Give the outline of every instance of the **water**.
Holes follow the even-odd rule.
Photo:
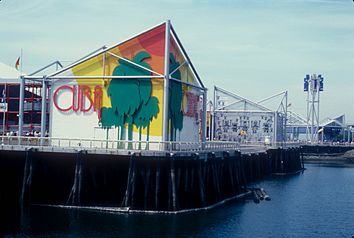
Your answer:
[[[250,200],[232,202],[224,206],[208,211],[194,213],[174,215],[111,214],[97,212],[83,211],[78,212],[57,208],[32,207],[27,215],[17,219],[8,215],[5,237],[21,237],[25,236],[38,237],[155,237],[303,237],[354,237],[354,168],[324,167],[313,165],[306,165],[307,169],[303,174],[283,177],[272,177],[254,185],[266,189],[272,200],[257,204]]]

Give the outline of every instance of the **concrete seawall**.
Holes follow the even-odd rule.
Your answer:
[[[323,155],[341,155],[350,150],[354,149],[354,147],[353,146],[337,145],[302,145],[302,151],[306,156],[309,155],[318,155],[316,156]]]
[[[349,145],[345,146],[346,145],[331,145],[333,146],[325,145],[303,145],[302,148],[305,163],[314,164],[319,164],[327,166],[331,166],[354,167],[354,152],[353,154],[354,147]]]

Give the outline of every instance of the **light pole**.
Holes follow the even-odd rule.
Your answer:
[[[307,141],[311,142],[312,143],[317,143],[319,139],[318,137],[319,123],[319,110],[320,96],[320,92],[323,91],[323,83],[324,79],[320,73],[319,75],[313,74],[311,76],[307,74],[304,79],[304,92],[307,92],[307,129],[306,133],[307,137]]]

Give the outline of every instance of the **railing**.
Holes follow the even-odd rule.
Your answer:
[[[0,136],[0,141],[1,145],[12,145],[31,146],[33,147],[38,146],[56,148],[65,148],[95,150],[104,150],[108,151],[117,150],[152,151],[166,151],[171,152],[176,151],[185,152],[201,151],[205,150],[208,151],[227,150],[225,149],[234,150],[239,149],[239,143],[233,142],[207,142],[203,143],[193,142],[176,142],[170,141],[166,142],[152,141],[133,141],[101,140],[79,139],[58,138],[44,137]]]
[[[299,141],[301,142],[297,142],[304,145],[317,145],[322,146],[320,145],[329,146],[354,146],[354,142],[338,142],[326,141],[322,142],[322,141],[317,142],[303,141]]]
[[[265,148],[266,147],[277,147],[298,146],[298,143],[277,143],[274,145],[264,145],[264,143],[258,142],[248,142],[240,144],[239,142],[209,141],[203,143],[195,142],[179,142],[170,141],[166,142],[152,141],[134,141],[100,140],[78,139],[43,137],[8,136],[0,136],[0,141],[1,145],[15,145],[36,147],[37,146],[51,148],[68,148],[80,150],[86,150],[125,151],[129,150],[136,151],[161,151],[172,152],[177,151],[182,152],[205,151],[215,151],[234,150],[238,150],[242,148],[253,147]]]

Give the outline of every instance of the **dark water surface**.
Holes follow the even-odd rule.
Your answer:
[[[2,233],[4,237],[155,237],[289,237],[354,237],[354,168],[322,167],[314,165],[306,165],[307,169],[303,174],[281,177],[272,177],[254,185],[267,189],[266,190],[273,200],[256,204],[251,200],[237,201],[209,211],[175,215],[114,214],[84,211],[73,211],[57,208],[32,207],[27,214],[20,219],[19,212],[11,210],[1,214]]]

